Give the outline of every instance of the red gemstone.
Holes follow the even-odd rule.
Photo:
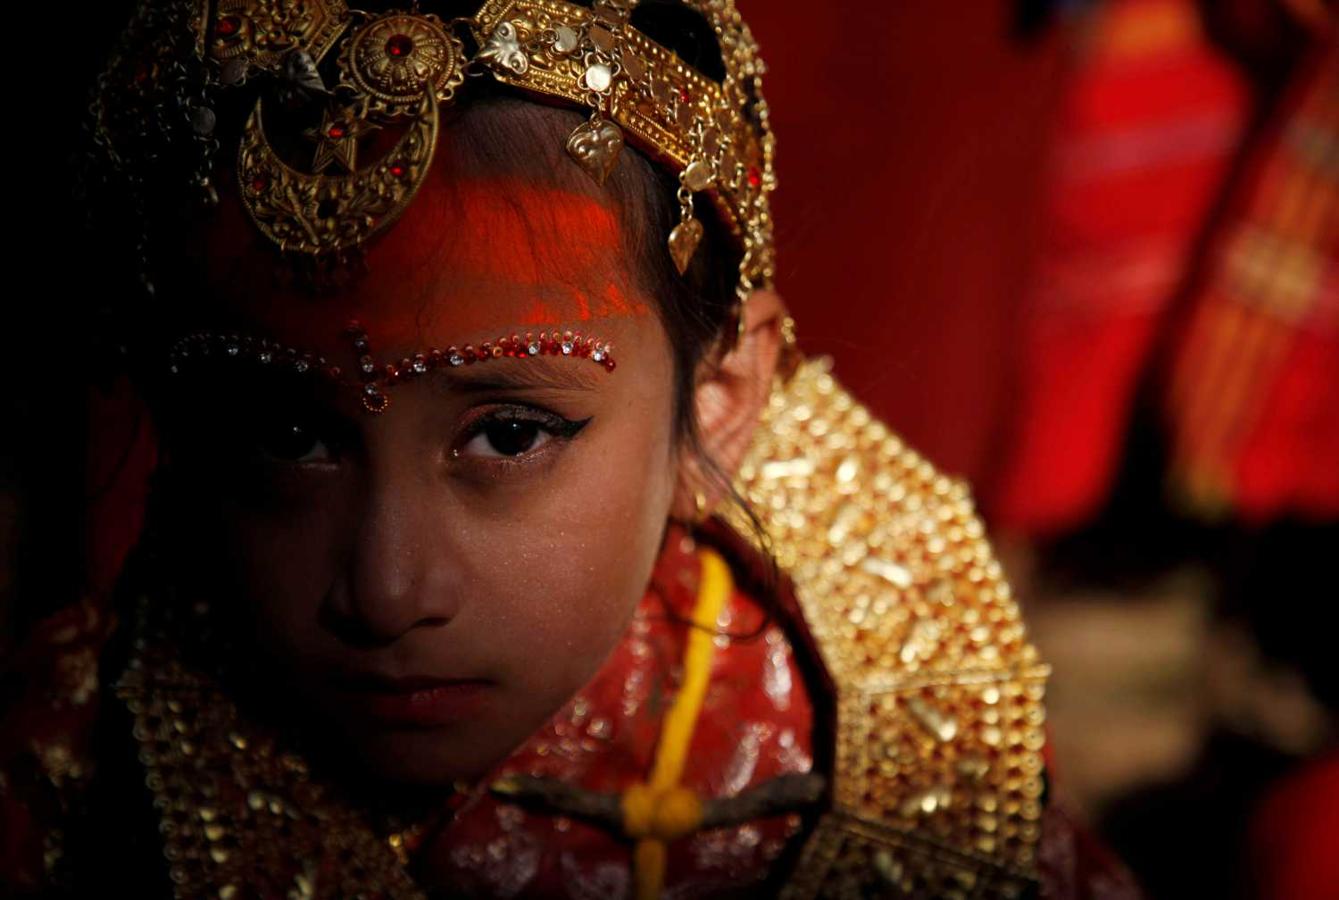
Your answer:
[[[748,181],[750,185],[755,188],[759,187],[762,182],[761,174],[756,166],[751,166],[748,171]]]
[[[343,138],[346,134],[346,130],[344,126],[338,123],[330,126],[327,132],[328,137],[336,140]]]
[[[409,36],[401,33],[394,35],[387,40],[385,46],[385,51],[389,56],[397,58],[407,57],[414,50],[414,42]]]
[[[263,176],[257,176],[251,180],[251,187],[254,192],[259,192],[265,190],[268,185],[268,179]]]
[[[406,166],[402,163],[396,162],[389,167],[389,171],[393,177],[400,178],[406,174],[407,170]]]
[[[691,99],[691,95],[686,87],[679,87],[678,94],[679,98],[682,103],[689,103]]]
[[[610,358],[606,358],[603,364],[606,370],[607,371],[611,372],[616,368],[616,363],[614,359]]]
[[[240,30],[241,22],[238,17],[229,15],[221,17],[217,20],[215,30],[217,35],[225,38],[234,36]]]

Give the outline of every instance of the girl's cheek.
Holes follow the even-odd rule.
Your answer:
[[[337,517],[320,513],[291,517],[248,511],[234,513],[227,529],[229,546],[223,548],[238,573],[241,585],[258,626],[287,629],[285,640],[297,640],[299,635],[309,633],[318,616],[320,603],[333,579],[338,556],[336,549],[340,542]]]

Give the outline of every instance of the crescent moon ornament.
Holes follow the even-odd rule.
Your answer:
[[[413,118],[394,147],[372,166],[340,176],[303,173],[281,160],[267,139],[263,119],[263,100],[258,100],[244,128],[238,159],[239,188],[245,206],[256,226],[283,251],[312,255],[336,253],[360,245],[394,222],[405,210],[426,179],[438,138],[439,114],[435,91],[421,91]]]

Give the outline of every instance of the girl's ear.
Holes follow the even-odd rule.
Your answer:
[[[718,359],[704,360],[697,373],[694,403],[702,451],[730,477],[737,470],[748,448],[763,409],[769,398],[782,344],[782,323],[786,313],[781,297],[772,290],[755,290],[743,306],[743,334],[735,347]],[[711,509],[720,498],[721,487],[704,473],[700,460],[687,454],[681,460],[671,515],[689,522],[699,517],[699,506]]]

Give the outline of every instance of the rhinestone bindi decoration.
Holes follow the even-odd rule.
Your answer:
[[[477,344],[451,345],[443,349],[433,348],[391,362],[376,359],[367,333],[360,322],[350,322],[343,331],[356,357],[357,381],[346,380],[344,370],[322,356],[249,335],[196,332],[181,339],[169,350],[169,374],[178,375],[192,363],[207,360],[234,360],[259,366],[319,377],[337,385],[358,387],[363,408],[378,415],[390,407],[389,387],[421,377],[435,370],[454,368],[504,358],[521,359],[542,356],[563,356],[588,359],[612,373],[616,367],[612,343],[578,331],[552,329],[536,332],[513,333]]]

